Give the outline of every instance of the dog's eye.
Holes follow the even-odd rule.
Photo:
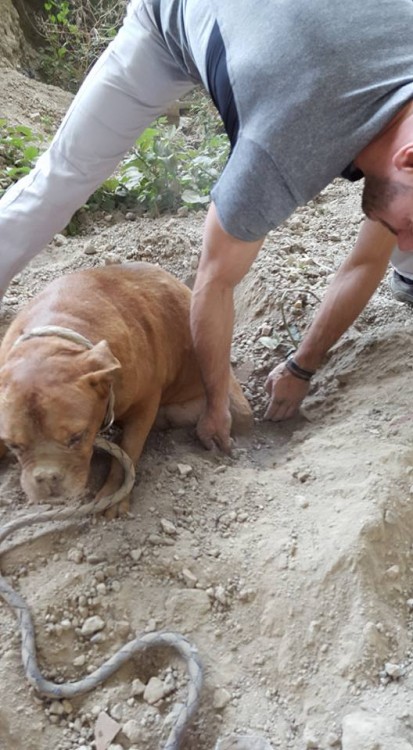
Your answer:
[[[79,444],[82,440],[85,434],[85,432],[81,432],[79,433],[73,434],[67,441],[67,443],[66,443],[68,447],[74,447]]]

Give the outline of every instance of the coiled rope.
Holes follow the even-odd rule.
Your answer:
[[[188,692],[185,702],[176,714],[174,723],[164,746],[164,750],[179,750],[185,732],[198,707],[203,681],[203,670],[199,655],[196,649],[188,640],[178,633],[162,631],[144,634],[126,644],[92,673],[75,682],[58,684],[44,678],[37,665],[34,625],[27,603],[0,574],[0,595],[16,613],[21,632],[21,652],[26,678],[39,694],[54,699],[70,698],[89,692],[104,682],[137,653],[152,647],[165,646],[174,649],[185,662],[189,677]],[[91,514],[100,513],[116,504],[131,491],[135,478],[135,471],[132,461],[120,447],[99,436],[95,443],[96,447],[104,450],[116,458],[121,464],[124,470],[124,481],[119,490],[112,494],[74,509],[65,508],[29,515],[11,522],[0,528],[0,544],[18,529],[47,521],[59,521],[79,519]]]

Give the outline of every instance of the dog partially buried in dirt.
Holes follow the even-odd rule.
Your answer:
[[[122,429],[121,446],[136,465],[149,432],[161,408],[170,424],[181,426],[195,424],[204,405],[204,391],[191,341],[189,318],[191,293],[186,286],[164,270],[146,263],[135,263],[82,270],[62,277],[52,282],[19,313],[5,334],[0,351],[0,456],[9,447],[21,464],[21,485],[31,502],[69,501],[81,497],[86,488],[95,438],[105,423],[114,419]],[[235,377],[231,373],[230,406],[235,430],[246,431],[252,422],[251,410]],[[114,459],[107,481],[98,496],[112,493],[121,484],[122,470]],[[129,498],[125,498],[116,509],[110,509],[109,516],[129,510]]]

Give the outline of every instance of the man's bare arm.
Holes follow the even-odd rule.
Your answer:
[[[342,264],[330,285],[312,324],[294,355],[294,359],[301,368],[314,372],[321,364],[328,350],[350,326],[362,311],[384,276],[395,242],[394,236],[380,224],[366,219],[361,228],[354,249]],[[282,362],[270,373],[266,386],[270,401],[265,417],[277,421],[288,418],[294,415],[308,391],[309,384],[291,374]]]
[[[198,423],[197,432],[204,445],[209,448],[215,443],[224,451],[230,450],[230,421],[228,396],[230,365],[230,353],[233,330],[234,316],[233,290],[250,268],[264,240],[249,243],[239,240],[226,233],[220,223],[213,203],[209,210],[205,226],[203,248],[192,297],[191,320],[192,337],[206,391],[207,403],[206,411]]]

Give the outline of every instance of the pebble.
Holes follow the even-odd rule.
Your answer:
[[[113,719],[118,722],[122,720],[123,714],[123,708],[122,704],[118,703],[113,706],[110,710],[110,714]]]
[[[178,463],[177,466],[178,472],[182,477],[186,477],[190,475],[192,471],[193,470],[191,465]]]
[[[173,536],[177,534],[177,529],[173,523],[168,520],[164,518],[160,519],[160,524],[163,531],[167,534]]]
[[[393,580],[397,579],[400,575],[400,569],[398,565],[394,565],[392,566],[386,570],[386,575],[389,579]]]
[[[222,585],[219,585],[215,588],[214,593],[214,599],[223,605],[226,605],[228,602],[225,589]]]
[[[73,663],[75,667],[83,667],[86,662],[86,656],[82,654],[83,655],[80,655],[73,660]]]
[[[49,714],[54,715],[58,716],[63,714],[64,713],[64,709],[62,704],[60,701],[54,700],[56,701],[52,701],[51,705],[49,707]]]
[[[124,724],[122,730],[123,732],[130,741],[130,742],[138,744],[142,739],[142,729],[139,723],[135,720],[131,719]]]
[[[66,244],[66,240],[67,241],[64,235],[60,234],[56,234],[54,237],[54,244],[58,247],[63,245]]]
[[[95,254],[97,253],[97,249],[95,247],[92,242],[88,242],[84,245],[83,250],[84,254],[91,255]]]
[[[297,495],[295,498],[297,505],[303,509],[308,507],[309,506],[309,502],[307,498],[305,496],[301,495]]]
[[[143,699],[148,703],[152,705],[155,704],[164,698],[165,694],[165,688],[163,682],[157,677],[152,677],[147,684],[144,691],[143,695]]]
[[[131,550],[130,551],[130,555],[134,562],[138,562],[142,556],[143,550],[139,548]]]
[[[184,568],[182,571],[182,575],[186,583],[190,586],[195,587],[195,586],[198,581],[198,579],[195,574],[192,573],[188,568]]]
[[[145,684],[139,679],[137,678],[133,680],[131,688],[131,692],[132,696],[142,696],[145,690]]]
[[[340,738],[336,733],[332,732],[330,732],[327,736],[326,740],[329,747],[333,747],[340,744]]]
[[[91,636],[100,631],[104,629],[105,623],[100,616],[91,616],[85,620],[81,629],[82,636]]]
[[[72,562],[76,564],[80,564],[82,561],[84,556],[82,550],[78,548],[73,548],[68,551],[67,555],[67,559]]]
[[[401,678],[399,677],[403,676],[404,672],[403,668],[399,665],[394,663],[388,662],[385,665],[385,671],[391,678],[395,680]]]
[[[218,688],[214,691],[213,698],[213,705],[214,709],[219,710],[224,709],[231,699],[231,695],[227,689],[223,688]]]

